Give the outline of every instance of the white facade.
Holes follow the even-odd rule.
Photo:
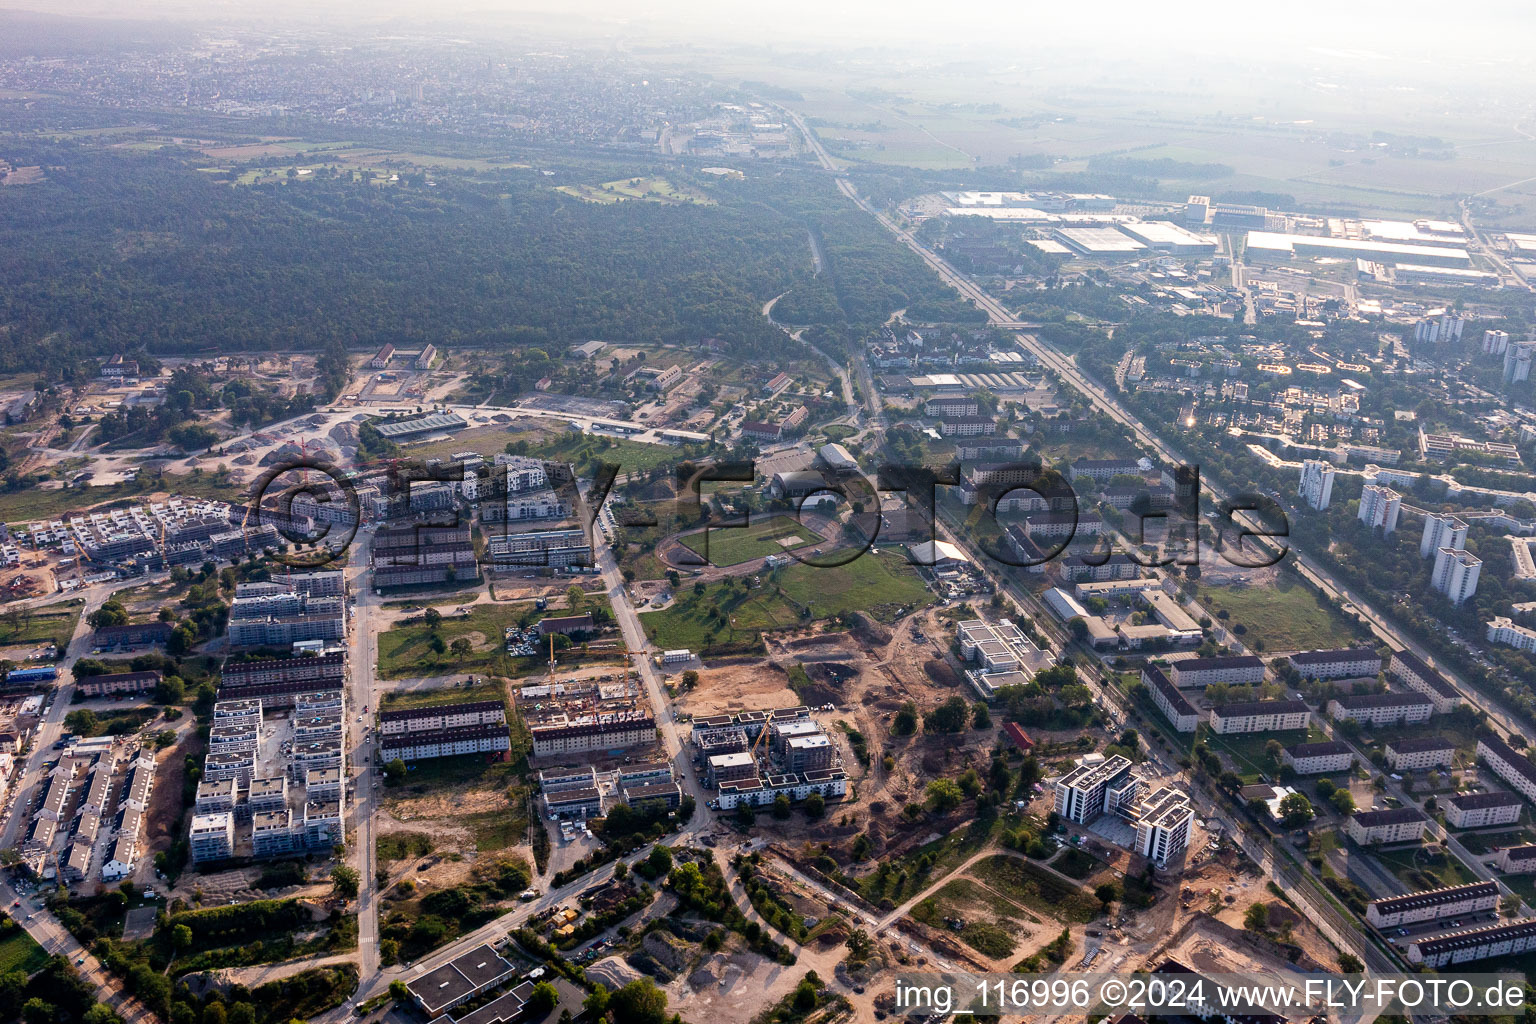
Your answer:
[[[1485,736],[1479,740],[1476,750],[1477,757],[1485,762],[1506,784],[1529,800],[1536,801],[1536,766],[1523,754],[1515,750],[1502,740],[1492,736]]]
[[[1445,548],[1460,550],[1465,548],[1468,530],[1468,524],[1453,515],[1430,514],[1426,518],[1419,551],[1421,558],[1428,559],[1435,556],[1440,549]]]
[[[1382,529],[1383,533],[1390,533],[1396,530],[1401,508],[1401,495],[1391,488],[1372,484],[1364,486],[1359,506],[1358,518],[1369,527]]]
[[[1511,824],[1519,820],[1522,808],[1521,797],[1512,793],[1480,793],[1454,796],[1447,803],[1445,810],[1447,824],[1457,828],[1468,829]]]
[[[1507,617],[1497,617],[1487,623],[1487,639],[1492,642],[1508,645],[1524,651],[1536,651],[1536,631],[1517,624]]]
[[[1419,740],[1393,740],[1388,743],[1385,752],[1388,765],[1395,772],[1430,770],[1428,769],[1453,766],[1456,750],[1455,745],[1451,741],[1432,738],[1424,738]]]
[[[1431,583],[1434,589],[1445,596],[1455,605],[1460,605],[1475,594],[1483,561],[1468,552],[1445,547],[1437,552]]]
[[[1209,723],[1213,731],[1222,735],[1243,733],[1298,730],[1307,728],[1310,722],[1310,712],[1305,703],[1295,700],[1272,700],[1213,707]]]
[[[1417,724],[1428,720],[1434,714],[1434,704],[1429,698],[1417,693],[1387,693],[1354,695],[1335,698],[1328,703],[1328,713],[1336,721],[1358,721],[1378,727],[1395,724]]]
[[[1451,964],[1495,957],[1510,957],[1536,949],[1536,921],[1523,920],[1515,922],[1455,933],[1435,938],[1420,939],[1409,945],[1408,958],[1412,962],[1435,968]]]
[[[1427,822],[1422,813],[1412,808],[1403,808],[1398,810],[1357,812],[1346,821],[1346,834],[1360,844],[1365,845],[1421,841]]]
[[[1500,897],[1498,883],[1491,881],[1480,882],[1431,890],[1371,901],[1367,908],[1366,920],[1375,927],[1384,929],[1488,912],[1497,909]]]
[[[1299,491],[1301,499],[1314,509],[1323,510],[1329,507],[1335,476],[1335,469],[1331,464],[1320,460],[1306,460],[1302,466]]]
[[[1299,744],[1285,750],[1282,755],[1284,763],[1290,766],[1297,774],[1304,775],[1347,772],[1355,759],[1353,752],[1346,744],[1335,741]]]
[[[1134,816],[1136,832],[1136,852],[1160,868],[1165,867],[1188,847],[1195,814],[1186,795],[1173,789],[1161,788],[1150,792],[1139,804]]]

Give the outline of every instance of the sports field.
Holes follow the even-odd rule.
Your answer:
[[[790,516],[777,515],[742,528],[724,527],[712,527],[706,532],[699,532],[680,539],[680,543],[716,566],[731,566],[815,542],[820,539],[816,533],[806,528]]]

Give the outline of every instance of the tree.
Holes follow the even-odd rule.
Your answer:
[[[84,1024],[122,1024],[121,1018],[109,1005],[102,1003],[96,1003],[85,1012],[81,1019]]]
[[[818,1000],[816,986],[808,979],[803,979],[796,988],[793,998],[793,1007],[798,1011],[807,1012],[816,1008]]]
[[[615,1020],[624,1024],[666,1024],[666,994],[648,978],[642,978],[628,983],[613,993],[608,1000],[608,1006]]]
[[[179,924],[173,927],[171,934],[173,947],[179,951],[185,951],[193,945],[194,935],[190,927],[185,924]]]
[[[387,784],[393,786],[403,782],[406,777],[408,769],[403,760],[396,758],[386,763],[383,768]]]
[[[331,871],[334,893],[345,899],[351,899],[356,897],[360,890],[360,876],[358,871],[350,866],[339,865]]]
[[[978,701],[972,706],[972,724],[975,729],[980,730],[991,728],[992,720],[989,707],[986,703]]]
[[[540,981],[534,987],[528,998],[527,1006],[530,1017],[534,1019],[539,1019],[550,1013],[558,1003],[559,994],[552,984],[546,981]]]
[[[601,1020],[607,1012],[611,999],[609,990],[598,984],[585,998],[583,1004],[584,1011],[594,1020]]]
[[[465,637],[460,637],[453,640],[450,646],[450,651],[457,662],[461,662],[468,658],[473,652],[473,645],[469,638]]]
[[[1265,757],[1270,766],[1271,770],[1277,769],[1283,761],[1284,746],[1277,740],[1271,738],[1265,745]]]
[[[165,676],[156,686],[154,696],[155,701],[162,705],[174,705],[179,704],[185,699],[185,682],[179,676]]]
[[[1331,805],[1341,814],[1348,814],[1353,812],[1356,805],[1351,793],[1346,789],[1336,789],[1329,798]]]
[[[787,794],[781,792],[775,798],[772,811],[774,817],[781,820],[788,819],[791,813],[791,803]]]
[[[1108,881],[1098,885],[1094,891],[1096,897],[1099,901],[1103,910],[1107,913],[1111,905],[1122,898],[1123,893],[1119,884],[1113,881]]]
[[[964,698],[955,695],[947,699],[937,707],[924,716],[924,729],[931,734],[937,733],[948,734],[963,732],[970,717],[970,710]]]
[[[807,816],[814,819],[822,817],[825,812],[825,798],[818,792],[813,792],[806,799],[803,806]]]
[[[1310,802],[1304,794],[1298,792],[1289,794],[1281,800],[1279,807],[1279,813],[1282,825],[1287,828],[1296,828],[1304,825],[1311,820],[1314,815],[1314,811]]]
[[[443,616],[437,609],[429,607],[423,612],[423,620],[428,629],[434,631],[438,630],[441,624]]]
[[[389,994],[391,998],[400,1003],[409,1003],[411,996],[406,983],[401,980],[396,979],[389,984]]]
[[[700,677],[698,672],[692,669],[688,669],[683,672],[681,676],[681,683],[685,689],[692,689],[698,684]]]
[[[673,859],[669,849],[664,846],[658,845],[653,848],[646,861],[648,873],[654,878],[660,877],[670,872],[673,864]]]
[[[249,1002],[239,1001],[232,1004],[229,1009],[228,1024],[256,1024],[256,1017],[253,1005]]]
[[[629,869],[625,861],[620,860],[615,862],[613,874],[614,879],[620,881],[624,880],[627,877]]]
[[[1364,970],[1364,965],[1359,958],[1348,952],[1339,953],[1337,960],[1341,971],[1346,974],[1362,973]]]
[[[56,1017],[57,1011],[54,1005],[38,997],[29,998],[22,1008],[21,1015],[26,1024],[53,1024]]]
[[[930,781],[925,790],[927,806],[933,811],[947,812],[959,806],[963,798],[962,790],[955,780],[942,778]]]
[[[893,720],[892,731],[894,735],[905,736],[912,735],[916,732],[918,720],[917,710],[914,704],[907,702],[900,707]]]
[[[123,604],[119,600],[112,599],[107,601],[98,609],[87,616],[87,623],[94,629],[125,625],[129,623],[129,615]]]
[[[1255,903],[1248,908],[1244,916],[1244,925],[1247,930],[1258,932],[1263,932],[1268,930],[1269,914],[1268,906],[1263,903]]]

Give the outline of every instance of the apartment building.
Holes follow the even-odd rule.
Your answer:
[[[970,437],[995,434],[997,430],[997,423],[993,418],[979,415],[945,417],[939,421],[939,432],[946,437]]]
[[[1450,798],[1445,807],[1446,823],[1456,828],[1467,829],[1513,824],[1519,821],[1522,810],[1522,799],[1518,794],[1506,792],[1486,792],[1482,793],[1459,794]]]
[[[1476,750],[1477,757],[1484,762],[1508,785],[1527,799],[1536,802],[1536,767],[1526,755],[1513,749],[1503,740],[1490,734],[1480,738]]]
[[[1381,656],[1372,648],[1347,648],[1342,649],[1305,651],[1290,655],[1288,659],[1291,666],[1305,678],[1320,680],[1373,677],[1381,671]]]
[[[1393,653],[1388,664],[1388,677],[1431,699],[1436,713],[1448,714],[1464,703],[1464,698],[1451,683],[1412,652],[1401,650]]]
[[[1305,460],[1301,472],[1299,490],[1300,498],[1314,510],[1325,510],[1329,507],[1336,472],[1332,464],[1319,460]]]
[[[1442,547],[1460,551],[1465,548],[1469,528],[1466,522],[1451,514],[1430,514],[1425,517],[1425,523],[1419,550],[1421,559],[1431,559]]]
[[[1428,720],[1434,712],[1434,702],[1422,694],[1414,692],[1406,693],[1353,694],[1334,698],[1328,703],[1328,712],[1335,721],[1356,721],[1375,726],[1417,724]]]
[[[235,847],[235,818],[232,810],[194,813],[189,836],[191,860],[197,864],[233,858]]]
[[[1160,868],[1164,868],[1188,847],[1195,813],[1186,794],[1170,788],[1161,787],[1144,796],[1133,814],[1132,822],[1136,830],[1135,851]]]
[[[1491,642],[1507,645],[1523,651],[1536,651],[1536,630],[1516,624],[1509,617],[1499,616],[1487,622],[1486,639]]]
[[[1346,834],[1359,845],[1371,845],[1421,841],[1428,820],[1417,808],[1405,807],[1375,811],[1357,811],[1347,820],[1345,828]]]
[[[1203,688],[1216,683],[1237,684],[1256,684],[1263,681],[1266,667],[1260,658],[1251,655],[1191,658],[1173,662],[1170,667],[1170,678],[1179,689]]]
[[[1367,483],[1363,489],[1358,511],[1357,518],[1371,528],[1380,528],[1386,534],[1392,533],[1397,528],[1401,507],[1401,494],[1389,487]]]
[[[1385,749],[1385,754],[1389,768],[1394,772],[1419,771],[1452,766],[1456,755],[1456,745],[1451,740],[1437,736],[1395,738],[1389,741]]]
[[[1536,873],[1536,843],[1506,847],[1500,851],[1494,864],[1501,874],[1527,874]]]
[[[539,723],[531,726],[534,757],[540,757],[621,749],[652,743],[656,741],[656,726],[654,718],[648,711],[637,710],[601,712],[566,717],[562,720]]]
[[[221,670],[219,695],[222,700],[252,699],[259,700],[264,708],[291,707],[298,695],[314,691],[339,689],[344,685],[346,668],[345,655],[340,652],[286,658],[226,659]]]
[[[1475,594],[1480,576],[1482,561],[1467,551],[1444,547],[1438,549],[1431,577],[1431,586],[1438,592],[1446,596],[1453,605],[1459,606]]]
[[[1379,929],[1393,928],[1449,918],[1454,918],[1497,910],[1500,898],[1499,885],[1494,881],[1480,881],[1474,883],[1435,889],[1372,901],[1366,908],[1366,921]]]
[[[563,568],[592,565],[592,548],[585,531],[578,529],[560,529],[493,535],[488,538],[488,557],[493,564],[547,568]]]
[[[1199,714],[1191,702],[1174,686],[1161,669],[1154,665],[1148,665],[1142,669],[1141,680],[1148,689],[1154,703],[1177,732],[1195,732],[1199,723]]]
[[[1070,465],[1068,473],[1069,479],[1074,482],[1085,478],[1103,482],[1107,482],[1116,476],[1127,475],[1138,475],[1141,467],[1137,461],[1126,459],[1106,459],[1100,460],[1081,458],[1076,460]]]
[[[163,679],[159,671],[142,671],[138,672],[113,673],[78,678],[77,690],[86,697],[97,697],[111,695],[127,695],[143,693],[153,690]]]
[[[1418,939],[1411,943],[1408,950],[1408,957],[1411,962],[1433,968],[1494,957],[1511,957],[1536,949],[1536,920],[1522,920],[1517,922],[1464,931],[1439,937]]]
[[[1307,728],[1310,723],[1310,711],[1304,701],[1292,699],[1277,699],[1221,705],[1211,708],[1210,723],[1212,730],[1219,734],[1230,734],[1295,730]]]
[[[1114,813],[1132,804],[1139,790],[1140,780],[1134,775],[1130,760],[1118,755],[1105,758],[1100,755],[1090,755],[1079,760],[1075,767],[1057,780],[1054,785],[1055,809],[1063,818],[1084,825],[1103,813]]]
[[[1282,756],[1284,763],[1299,775],[1307,775],[1348,772],[1355,759],[1355,754],[1349,745],[1338,740],[1298,744],[1286,749]]]
[[[480,571],[468,525],[446,527],[417,525],[381,529],[375,533],[371,549],[371,564],[375,588],[381,589],[408,586],[438,585],[449,582],[468,582],[480,580]]]

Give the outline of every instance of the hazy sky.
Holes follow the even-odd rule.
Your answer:
[[[75,15],[145,17],[168,14],[212,23],[220,20],[307,23],[344,20],[366,25],[397,17],[417,22],[459,20],[562,22],[605,33],[658,35],[676,42],[806,44],[842,49],[871,45],[912,45],[954,52],[1024,52],[1044,46],[1088,43],[1112,51],[1143,51],[1150,47],[1261,56],[1322,50],[1370,60],[1388,57],[1411,60],[1490,57],[1531,62],[1536,30],[1536,5],[1526,0],[1473,0],[1452,5],[1440,0],[1286,0],[1280,3],[1179,0],[1154,4],[1124,0],[1091,0],[1087,3],[983,0],[778,0],[754,3],[712,0],[435,0],[429,5],[409,0],[141,0],[127,6],[116,0],[0,0],[0,5]]]

